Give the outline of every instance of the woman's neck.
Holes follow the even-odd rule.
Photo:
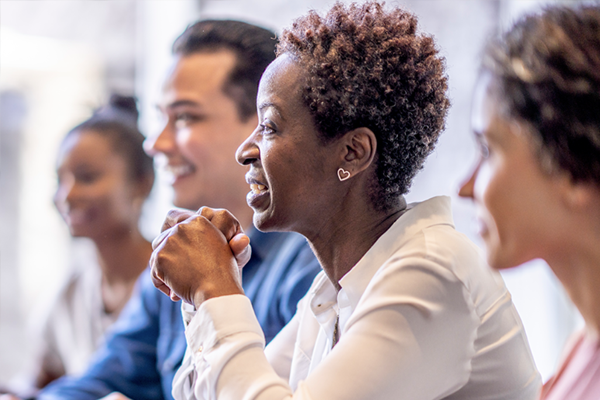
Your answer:
[[[128,230],[98,239],[93,240],[96,247],[100,267],[106,283],[110,285],[135,281],[148,264],[152,250],[151,243],[146,240],[137,229],[133,230]]]
[[[340,289],[339,280],[354,267],[363,256],[403,213],[406,209],[406,204],[403,199],[401,203],[394,207],[385,211],[374,210],[370,203],[351,211],[345,210],[330,218],[313,233],[306,236],[323,269],[338,291]]]
[[[119,313],[130,297],[137,279],[147,266],[152,252],[151,243],[144,239],[138,229],[131,229],[99,239],[93,240],[96,247],[99,264],[102,272],[101,291],[105,313]]]
[[[587,328],[596,335],[600,334],[600,251],[593,251],[586,254],[573,254],[558,261],[548,261],[551,268],[564,287],[570,298],[581,314],[586,324]]]

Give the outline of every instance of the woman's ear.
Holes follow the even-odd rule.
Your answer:
[[[341,142],[342,148],[342,162],[339,167],[348,172],[350,176],[354,176],[370,167],[375,157],[377,149],[377,140],[373,131],[365,127],[360,127],[346,133],[343,137]]]

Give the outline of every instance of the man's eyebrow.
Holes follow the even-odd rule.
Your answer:
[[[189,100],[178,100],[165,106],[158,106],[159,109],[163,109],[164,110],[177,108],[182,107],[197,107],[201,106],[197,102]]]
[[[258,106],[258,110],[261,111],[262,111],[267,108],[271,108],[284,122],[286,120],[280,111],[279,107],[274,103],[270,102],[263,102]]]

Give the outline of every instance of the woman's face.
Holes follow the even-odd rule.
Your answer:
[[[335,145],[331,144],[326,145],[321,142],[308,109],[303,103],[301,94],[303,70],[285,54],[275,60],[266,70],[260,82],[257,99],[259,124],[253,132],[238,148],[236,156],[239,163],[251,166],[245,178],[252,188],[247,197],[247,202],[254,211],[254,225],[261,230],[293,230],[307,235],[312,229],[316,230],[328,218],[327,208],[331,201],[332,187],[338,179],[336,173]]]
[[[514,121],[510,121],[501,114],[494,90],[491,86],[493,81],[490,73],[481,76],[475,93],[472,120],[472,126],[481,149],[478,163],[472,175],[461,187],[459,195],[473,199],[476,205],[480,234],[486,245],[488,262],[493,268],[500,269],[516,266],[532,259],[545,256],[552,250],[555,225],[553,220],[560,202],[558,195],[560,179],[556,176],[543,171],[533,149],[526,126]]]
[[[137,229],[137,223],[144,198],[140,184],[131,180],[126,161],[121,154],[115,152],[110,140],[90,130],[71,133],[63,143],[59,152],[57,167],[58,186],[54,198],[55,205],[68,226],[72,235],[78,237],[100,238],[109,235],[116,235],[121,231]]]

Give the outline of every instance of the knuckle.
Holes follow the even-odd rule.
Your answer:
[[[177,217],[181,212],[180,210],[174,209],[170,209],[167,213],[166,220],[175,220]]]

